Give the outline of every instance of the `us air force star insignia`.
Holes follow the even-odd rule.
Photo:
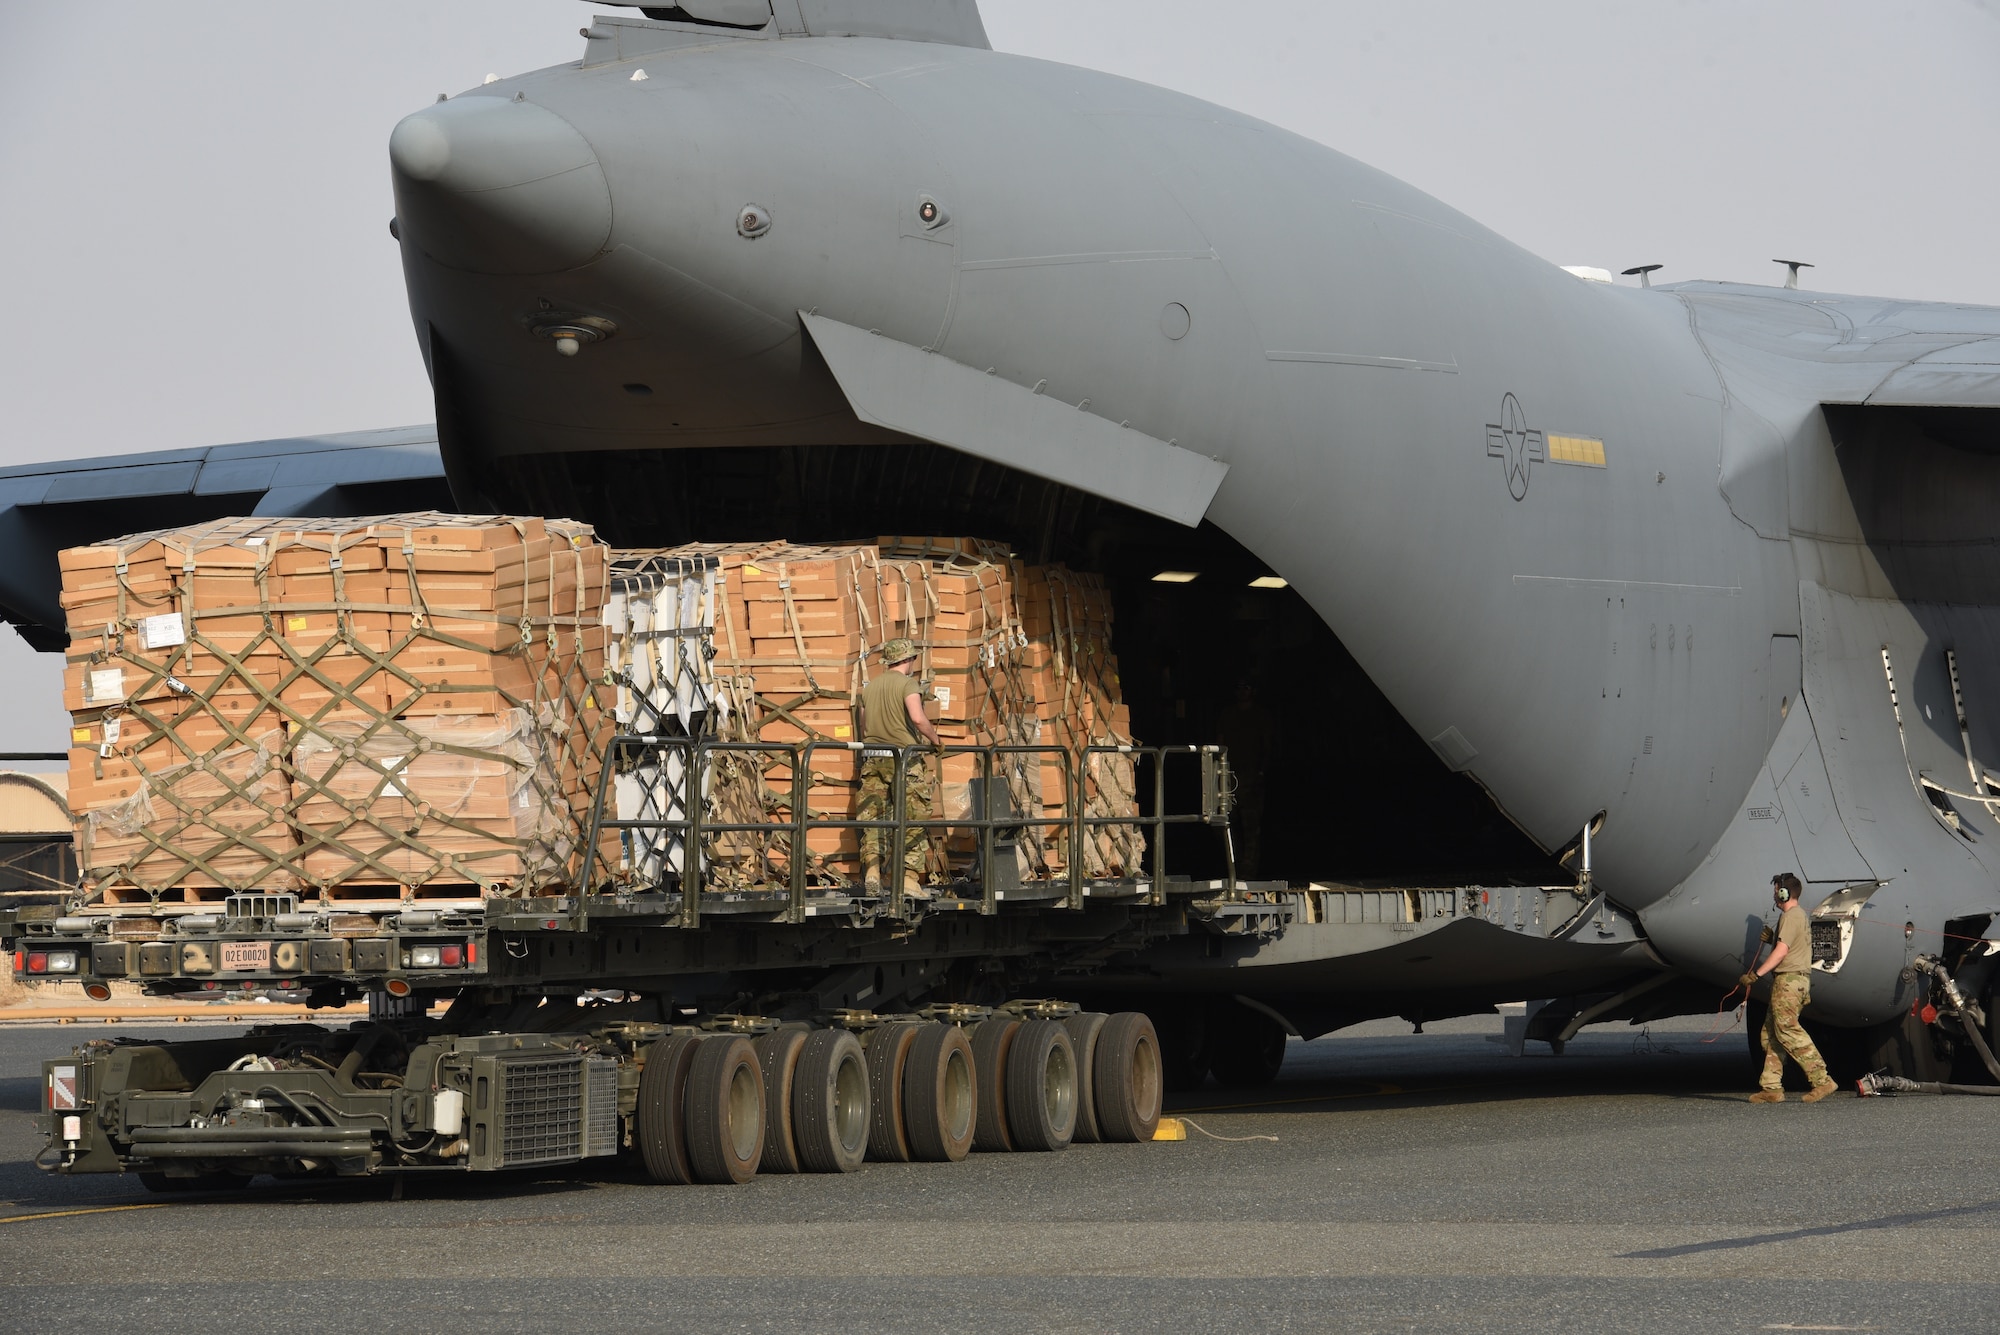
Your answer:
[[[1503,459],[1505,475],[1510,493],[1517,502],[1523,499],[1528,488],[1531,464],[1546,461],[1545,435],[1541,430],[1528,428],[1525,414],[1514,393],[1504,394],[1499,422],[1486,424],[1486,454]]]

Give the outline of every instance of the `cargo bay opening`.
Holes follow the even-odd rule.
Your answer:
[[[1300,884],[1315,880],[1409,879],[1445,883],[1558,883],[1568,877],[1510,823],[1471,779],[1448,771],[1375,687],[1316,613],[1289,587],[1268,587],[1271,570],[1230,536],[1207,521],[1195,530],[947,447],[913,444],[696,448],[555,453],[499,458],[481,481],[500,508],[586,518],[614,546],[670,546],[690,542],[868,542],[886,534],[974,536],[1005,542],[1025,561],[1062,563],[1106,577],[1117,609],[1113,640],[1135,735],[1145,744],[1230,744],[1240,771],[1237,846],[1241,875]],[[1175,860],[1197,877],[1224,873],[1220,838],[1190,831]],[[1161,581],[1167,571],[1194,573],[1192,581]]]

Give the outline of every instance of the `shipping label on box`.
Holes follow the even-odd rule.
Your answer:
[[[125,699],[124,671],[121,667],[87,669],[84,675],[83,699],[87,704],[98,705],[121,702]]]
[[[186,632],[181,612],[172,612],[145,617],[140,624],[141,640],[145,649],[153,650],[177,646],[186,643]]]

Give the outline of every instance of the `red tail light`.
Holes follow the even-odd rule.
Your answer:
[[[458,945],[443,945],[440,950],[440,957],[439,962],[441,967],[461,967],[464,961],[464,948]]]

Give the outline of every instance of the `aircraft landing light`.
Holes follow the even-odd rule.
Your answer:
[[[1195,572],[1171,570],[1163,570],[1152,577],[1154,582],[1159,582],[1175,584],[1184,584],[1192,582],[1199,577],[1199,572]]]

